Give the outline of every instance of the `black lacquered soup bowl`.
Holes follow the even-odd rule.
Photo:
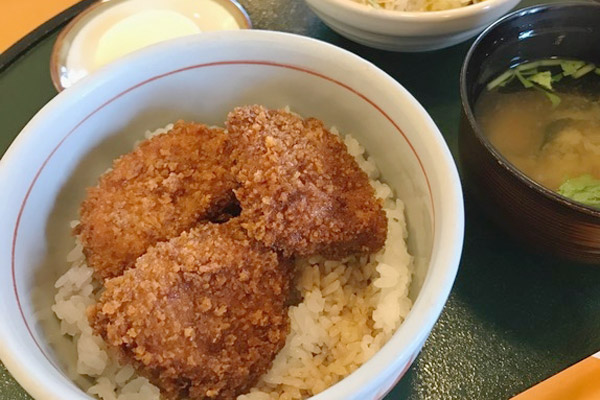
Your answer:
[[[535,182],[514,166],[493,146],[484,134],[474,116],[474,105],[488,82],[510,67],[524,62],[552,57],[579,59],[600,64],[600,4],[576,2],[541,5],[518,10],[497,21],[482,33],[473,44],[465,59],[461,73],[460,85],[462,104],[462,114],[459,138],[459,151],[465,188],[498,224],[510,234],[532,248],[556,256],[579,262],[600,263],[600,210],[571,200]]]

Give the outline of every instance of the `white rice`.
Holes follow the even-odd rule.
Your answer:
[[[239,396],[238,400],[302,399],[317,394],[345,377],[365,362],[383,346],[407,315],[412,305],[408,295],[412,274],[412,258],[407,251],[406,242],[407,234],[403,203],[395,198],[390,187],[378,180],[379,172],[372,158],[366,156],[364,149],[352,136],[346,135],[344,139],[349,152],[368,175],[378,197],[383,199],[388,221],[388,234],[385,246],[379,253],[368,256],[350,257],[340,261],[326,260],[319,256],[297,261],[301,274],[297,284],[304,300],[290,309],[291,330],[284,347],[277,356],[270,371],[264,375],[250,393]],[[104,400],[157,400],[161,399],[159,390],[146,379],[137,375],[130,365],[121,366],[100,337],[93,334],[86,315],[87,307],[96,302],[102,285],[92,278],[93,269],[86,265],[81,245],[77,240],[76,247],[66,256],[71,268],[54,283],[58,290],[52,309],[61,322],[61,334],[71,336],[78,353],[76,373],[89,377],[93,383],[86,392]],[[145,134],[146,138],[168,131],[173,125]],[[339,134],[333,127],[332,133]]]

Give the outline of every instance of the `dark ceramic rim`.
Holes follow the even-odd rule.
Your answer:
[[[460,88],[461,104],[470,125],[474,132],[477,139],[484,147],[499,163],[504,169],[517,178],[530,189],[534,190],[551,201],[561,204],[574,210],[588,215],[595,218],[600,218],[600,209],[577,202],[554,191],[543,186],[527,176],[520,170],[505,158],[491,143],[483,133],[478,124],[475,118],[469,102],[469,97],[467,93],[467,80],[466,75],[473,53],[478,50],[479,45],[482,41],[489,33],[509,20],[545,11],[551,11],[558,12],[563,9],[567,8],[582,7],[592,7],[596,9],[600,9],[600,3],[578,1],[567,3],[560,3],[536,5],[518,10],[508,14],[495,22],[485,29],[477,38],[471,46],[465,57],[460,74]]]
[[[95,2],[75,16],[60,32],[53,46],[50,58],[50,70],[51,80],[58,93],[66,89],[61,82],[60,76],[61,62],[59,54],[64,45],[66,36],[72,31],[79,22],[92,12],[100,8],[107,7],[110,3],[127,0],[95,0]],[[220,0],[228,5],[227,9],[235,13],[234,17],[241,25],[241,29],[253,29],[251,20],[246,10],[239,4],[237,0]]]

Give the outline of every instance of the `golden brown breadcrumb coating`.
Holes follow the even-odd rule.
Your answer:
[[[189,229],[200,221],[218,217],[235,199],[232,190],[236,184],[230,172],[230,160],[226,145],[227,137],[223,130],[210,128],[204,125],[179,121],[172,130],[143,142],[132,152],[121,157],[114,162],[113,169],[102,176],[97,186],[88,189],[87,197],[81,206],[79,226],[74,230],[80,237],[88,263],[95,271],[99,278],[104,279],[117,276],[134,264],[136,259],[145,252],[148,247],[158,242],[172,238]]]
[[[304,119],[291,113],[280,110],[270,110],[258,105],[237,108],[229,114],[226,123],[232,147],[233,172],[240,185],[235,191],[242,209],[243,226],[252,237],[289,255],[302,256],[320,254],[330,258],[340,258],[354,253],[375,252],[383,246],[387,232],[387,220],[380,203],[375,197],[367,175],[360,168],[340,138],[328,131],[321,121],[312,118]]]
[[[117,348],[123,361],[130,362],[161,389],[163,396],[168,399],[184,398],[197,399],[232,399],[250,389],[261,375],[269,369],[276,354],[284,345],[289,328],[286,302],[291,283],[292,264],[261,244],[249,238],[236,220],[222,224],[203,224],[169,241],[159,243],[138,259],[135,268],[128,269],[123,275],[105,281],[106,288],[97,304],[88,308],[88,316],[95,331],[101,335],[110,346]]]

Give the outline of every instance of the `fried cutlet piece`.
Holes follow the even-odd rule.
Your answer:
[[[80,223],[75,229],[83,245],[88,264],[95,269],[97,277],[104,279],[117,276],[134,264],[136,259],[150,246],[178,235],[201,221],[219,217],[225,209],[236,201],[232,190],[236,184],[230,171],[230,159],[226,144],[227,136],[223,130],[210,128],[204,125],[179,121],[174,126],[172,130],[143,142],[132,152],[121,157],[114,162],[113,169],[102,176],[97,186],[88,189],[87,196],[80,208]]]
[[[167,242],[159,243],[138,259],[135,266],[120,276],[106,281],[104,291],[98,303],[87,309],[92,328],[112,347],[117,349],[123,361],[130,362],[144,375],[160,388],[164,398],[217,399],[232,399],[253,387],[260,376],[269,369],[276,354],[284,345],[289,328],[286,304],[291,285],[292,263],[249,237],[236,220],[221,224],[203,224]]]
[[[383,246],[387,233],[387,220],[380,201],[376,199],[367,175],[360,168],[340,138],[327,130],[321,121],[312,118],[303,119],[294,114],[280,110],[271,110],[256,105],[237,108],[229,114],[226,122],[232,148],[233,172],[240,185],[235,191],[242,209],[243,226],[251,236],[268,246],[284,252],[288,256],[305,256],[320,254],[330,258],[341,258],[354,253],[368,253],[377,251]]]

